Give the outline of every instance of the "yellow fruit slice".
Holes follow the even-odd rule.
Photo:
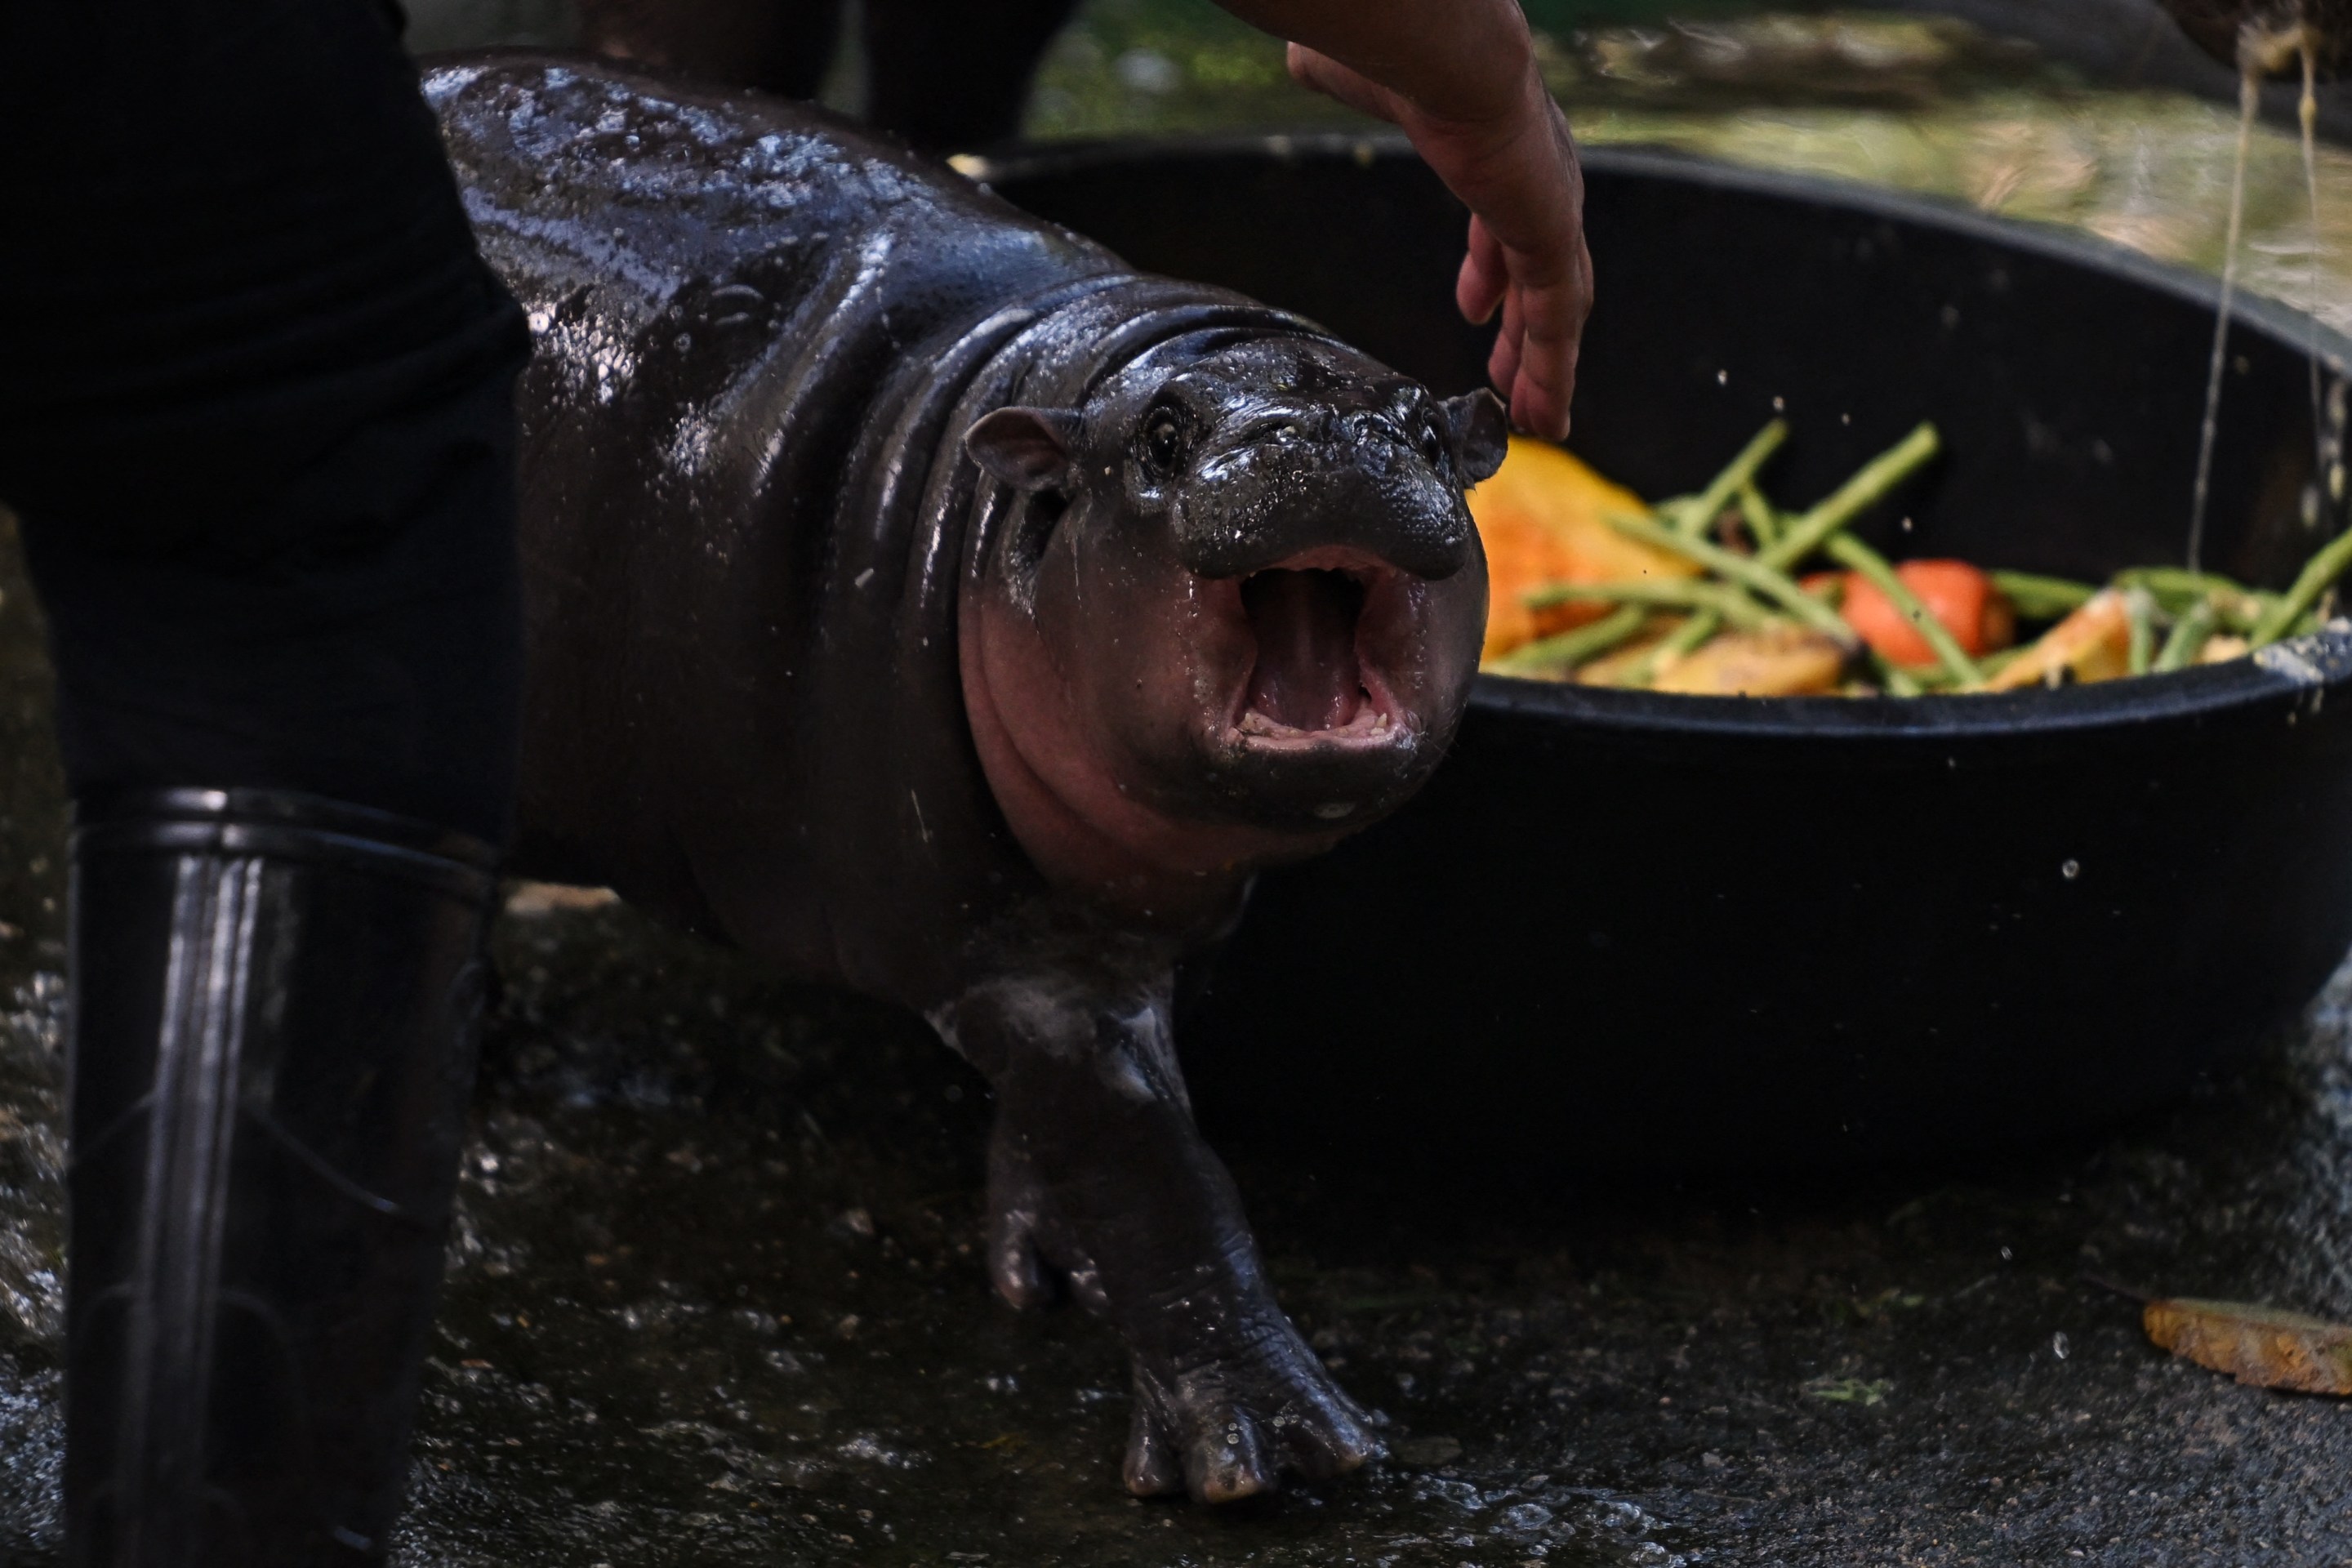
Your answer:
[[[1489,607],[1483,658],[1490,660],[1532,640],[1601,617],[1612,606],[1599,601],[1580,601],[1532,613],[1523,603],[1528,592],[1555,583],[1594,584],[1655,576],[1687,578],[1699,573],[1695,563],[1617,534],[1603,520],[1612,514],[1648,518],[1651,510],[1637,495],[1606,479],[1569,452],[1544,442],[1513,436],[1503,468],[1468,493],[1467,502],[1483,541],[1489,578]]]

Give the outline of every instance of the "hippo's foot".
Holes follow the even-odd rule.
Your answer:
[[[1140,1497],[1185,1490],[1199,1501],[1223,1502],[1272,1489],[1285,1468],[1312,1479],[1328,1479],[1352,1470],[1383,1452],[1370,1415],[1339,1387],[1278,1308],[1263,1302],[1264,1321],[1223,1343],[1197,1347],[1202,1358],[1193,1362],[1138,1354],[1134,1362],[1135,1406],[1122,1475],[1129,1490]]]
[[[1221,1167],[1215,1181],[1181,1195],[1207,1204],[1160,1226],[1152,1222],[1151,1199],[1180,1195],[1165,1190],[1113,1207],[1112,1234],[1090,1238],[1066,1216],[1087,1205],[1061,1203],[1001,1122],[992,1159],[989,1258],[995,1288],[1016,1307],[1034,1308],[1053,1300],[1057,1279],[1075,1300],[1120,1330],[1131,1353],[1135,1407],[1122,1475],[1129,1490],[1142,1496],[1187,1491],[1198,1501],[1224,1502],[1275,1489],[1284,1469],[1318,1479],[1344,1474],[1383,1452],[1370,1416],[1339,1388],[1274,1300]],[[1216,1239],[1202,1257],[1181,1258],[1203,1241],[1203,1221]],[[1098,1200],[1110,1175],[1086,1195]],[[1194,1139],[1199,1157],[1214,1160]]]

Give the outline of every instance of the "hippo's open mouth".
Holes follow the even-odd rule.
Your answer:
[[[1318,551],[1250,574],[1239,584],[1240,604],[1256,643],[1254,662],[1238,700],[1234,727],[1245,744],[1286,746],[1392,741],[1408,719],[1393,700],[1383,656],[1389,639],[1376,634],[1397,621],[1402,574],[1385,563],[1356,552]]]

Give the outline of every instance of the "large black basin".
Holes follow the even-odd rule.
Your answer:
[[[1205,1118],[1226,1132],[1344,1146],[1378,1159],[1501,1152],[1538,1162],[1660,1169],[1935,1154],[2099,1125],[2177,1095],[2297,1013],[2352,943],[2352,636],[2332,630],[2230,666],[2053,693],[1894,700],[1696,699],[1483,679],[1453,756],[1419,802],[1322,861],[1265,878],[1242,930],[1191,989],[1186,1056]],[[1601,291],[1577,391],[1575,447],[1605,471],[1654,497],[1695,488],[1777,410],[1796,432],[1769,479],[1786,500],[1811,500],[1923,417],[1940,424],[1949,457],[1865,529],[1884,548],[2080,576],[2182,558],[2215,300],[2210,283],[2103,244],[1865,190],[1646,153],[1591,155],[1589,221]],[[1400,144],[1307,139],[1037,152],[982,171],[1001,192],[1159,270],[1227,283],[1305,313],[1448,393],[1478,384],[1487,339],[1450,310],[1465,215]],[[2308,322],[2275,306],[2243,305],[2233,328],[2206,558],[2217,570],[2277,586],[2344,518],[2315,458]],[[2352,343],[2318,335],[2331,391]]]

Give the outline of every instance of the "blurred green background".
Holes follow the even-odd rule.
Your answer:
[[[2067,225],[2166,259],[2216,269],[2221,261],[2237,119],[2227,104],[2177,87],[2106,81],[2052,50],[1951,16],[1882,10],[1792,10],[1674,0],[1530,0],[1548,77],[1581,139],[1591,143],[1642,143],[1913,191],[2010,216]],[[1033,104],[1029,132],[1044,138],[1364,123],[1289,82],[1279,47],[1201,0],[1092,0],[1048,56]],[[2252,137],[2242,269],[2247,287],[2311,309],[2339,328],[2352,328],[2352,157],[2330,142],[2318,148],[2318,268],[2299,146],[2288,131],[2265,124]]]

